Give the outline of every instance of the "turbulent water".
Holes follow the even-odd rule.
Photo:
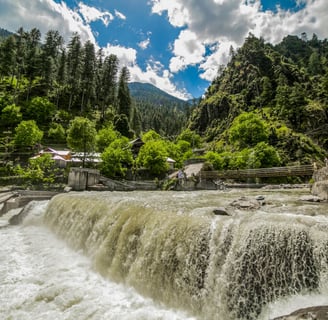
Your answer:
[[[0,231],[1,248],[0,255],[0,315],[7,319],[129,319],[133,320],[180,319],[221,320],[252,319],[267,320],[305,306],[328,304],[328,203],[306,203],[299,200],[300,195],[309,191],[291,190],[233,190],[225,192],[220,191],[192,192],[105,192],[95,193],[89,192],[62,194],[55,197],[49,202],[32,203],[29,214],[22,225],[2,227]],[[260,194],[265,198],[263,205],[256,211],[236,209],[228,204],[246,194],[251,200]],[[230,216],[214,216],[213,209],[224,206]]]

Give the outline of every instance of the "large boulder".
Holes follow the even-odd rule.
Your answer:
[[[311,193],[315,196],[319,197],[323,200],[328,200],[328,167],[324,167],[320,169],[315,171],[313,175],[314,183],[311,189]]]

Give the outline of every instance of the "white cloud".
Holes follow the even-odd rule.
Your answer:
[[[119,18],[119,19],[126,20],[126,16],[117,10],[113,11],[115,12],[115,16]]]
[[[138,46],[143,50],[147,49],[150,44],[150,39],[149,38],[145,39],[145,40],[138,43]]]
[[[89,23],[97,20],[101,20],[104,24],[107,27],[110,22],[110,21],[114,20],[114,16],[109,12],[107,11],[103,12],[93,7],[88,6],[81,2],[79,4],[79,11],[87,23]]]
[[[212,80],[217,73],[217,69],[219,65],[228,61],[228,54],[231,43],[235,48],[242,45],[246,36],[251,32],[258,37],[262,37],[267,41],[275,44],[281,41],[288,34],[300,35],[303,31],[312,36],[315,32],[319,38],[325,38],[328,27],[328,8],[326,0],[296,0],[298,11],[285,11],[278,7],[276,12],[262,10],[260,0],[174,0],[151,0],[153,13],[161,15],[166,12],[170,23],[175,27],[184,27],[179,36],[175,41],[172,50],[173,56],[170,62],[170,71],[177,72],[184,69],[191,65],[197,64],[202,72],[201,77],[207,80]],[[215,45],[221,43],[210,55],[204,51],[205,46]],[[194,43],[195,47],[191,49]]]
[[[120,67],[124,66],[128,66],[130,67],[135,65],[136,63],[137,52],[135,49],[131,48],[127,48],[122,46],[107,44],[107,47],[103,48],[103,51],[105,55],[115,54],[119,59]]]
[[[131,76],[131,81],[141,82],[146,83],[150,83],[162,90],[174,96],[183,100],[186,100],[191,98],[190,94],[187,93],[185,89],[179,89],[176,85],[172,83],[172,78],[173,76],[171,72],[163,67],[163,65],[159,62],[150,60],[147,65],[145,72],[137,65],[132,66],[129,68]]]
[[[59,31],[66,41],[71,38],[73,32],[80,34],[82,41],[90,40],[94,43],[96,43],[93,33],[89,25],[85,23],[79,14],[66,6],[65,2],[57,3],[51,0],[29,0],[28,2],[25,0],[1,0],[1,6],[0,15],[1,27],[11,31],[15,31],[21,26],[26,30],[30,30],[37,27],[44,36],[51,29]]]
[[[188,30],[183,30],[180,34],[178,39],[174,43],[173,52],[175,56],[171,59],[170,66],[170,70],[173,72],[177,72],[184,69],[188,65],[194,65],[199,63],[202,61],[205,54],[205,47],[202,43],[198,41],[196,34]]]

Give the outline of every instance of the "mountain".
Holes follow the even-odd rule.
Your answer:
[[[242,151],[242,139],[245,147],[254,147],[255,137],[260,133],[250,126],[243,128],[242,117],[255,120],[262,124],[266,129],[264,142],[279,151],[283,164],[292,163],[311,163],[315,160],[321,162],[328,147],[328,68],[326,62],[328,58],[328,40],[318,40],[315,35],[309,40],[288,35],[280,44],[274,46],[249,34],[242,47],[237,52],[231,51],[231,59],[227,66],[219,71],[217,78],[210,85],[204,97],[194,111],[188,125],[190,129],[194,130],[203,136],[207,142],[222,152],[227,150]],[[239,141],[232,146],[237,132],[239,133]],[[251,133],[253,137],[246,141],[247,133]],[[241,132],[242,128],[249,132]]]
[[[0,38],[5,38],[13,34],[13,33],[8,31],[8,30],[1,28],[0,29]]]
[[[185,127],[193,106],[190,102],[182,100],[170,95],[151,84],[147,83],[131,82],[129,85],[130,94],[133,99],[137,116],[140,120],[141,126],[140,131],[145,132],[152,129],[164,136],[177,136],[181,131],[181,129]]]
[[[185,105],[186,101],[173,96],[165,92],[153,85],[148,83],[132,82],[128,84],[129,86],[130,93],[133,98],[139,101],[144,101],[151,102],[155,105],[169,105],[167,104],[176,105]]]

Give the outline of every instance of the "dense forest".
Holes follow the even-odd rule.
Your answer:
[[[274,46],[250,34],[245,40],[243,46],[236,51],[231,47],[230,54],[230,61],[226,67],[219,68],[217,76],[208,88],[204,98],[194,111],[189,124],[189,128],[198,132],[208,143],[208,149],[212,152],[211,156],[217,168],[228,167],[245,167],[250,158],[250,154],[256,155],[253,160],[255,166],[260,157],[264,157],[261,166],[266,166],[265,158],[269,159],[269,154],[277,154],[275,163],[281,165],[312,163],[314,161],[321,162],[327,153],[328,139],[328,40],[319,40],[315,34],[309,40],[304,32],[300,37],[290,35],[284,38],[281,43]]]
[[[20,28],[15,34],[1,29],[0,36],[0,97],[1,155],[5,164],[8,154],[24,150],[33,153],[38,145],[60,145],[78,151],[96,151],[102,154],[102,172],[108,176],[123,177],[127,168],[148,168],[154,175],[164,173],[167,169],[166,156],[176,160],[176,167],[182,167],[185,160],[195,157],[193,149],[203,149],[203,157],[213,169],[255,168],[296,164],[321,163],[327,155],[328,140],[328,41],[318,39],[314,34],[310,40],[306,35],[285,37],[278,45],[269,44],[251,34],[246,38],[243,46],[236,51],[231,47],[229,65],[219,67],[218,74],[200,100],[187,103],[166,94],[151,85],[131,83],[128,68],[124,66],[119,68],[119,59],[114,55],[105,56],[101,49],[97,51],[91,42],[82,43],[78,34],[74,34],[66,45],[61,35],[55,30],[48,31],[43,40],[38,29],[27,31]],[[144,144],[137,158],[127,149],[128,141],[142,136]]]

